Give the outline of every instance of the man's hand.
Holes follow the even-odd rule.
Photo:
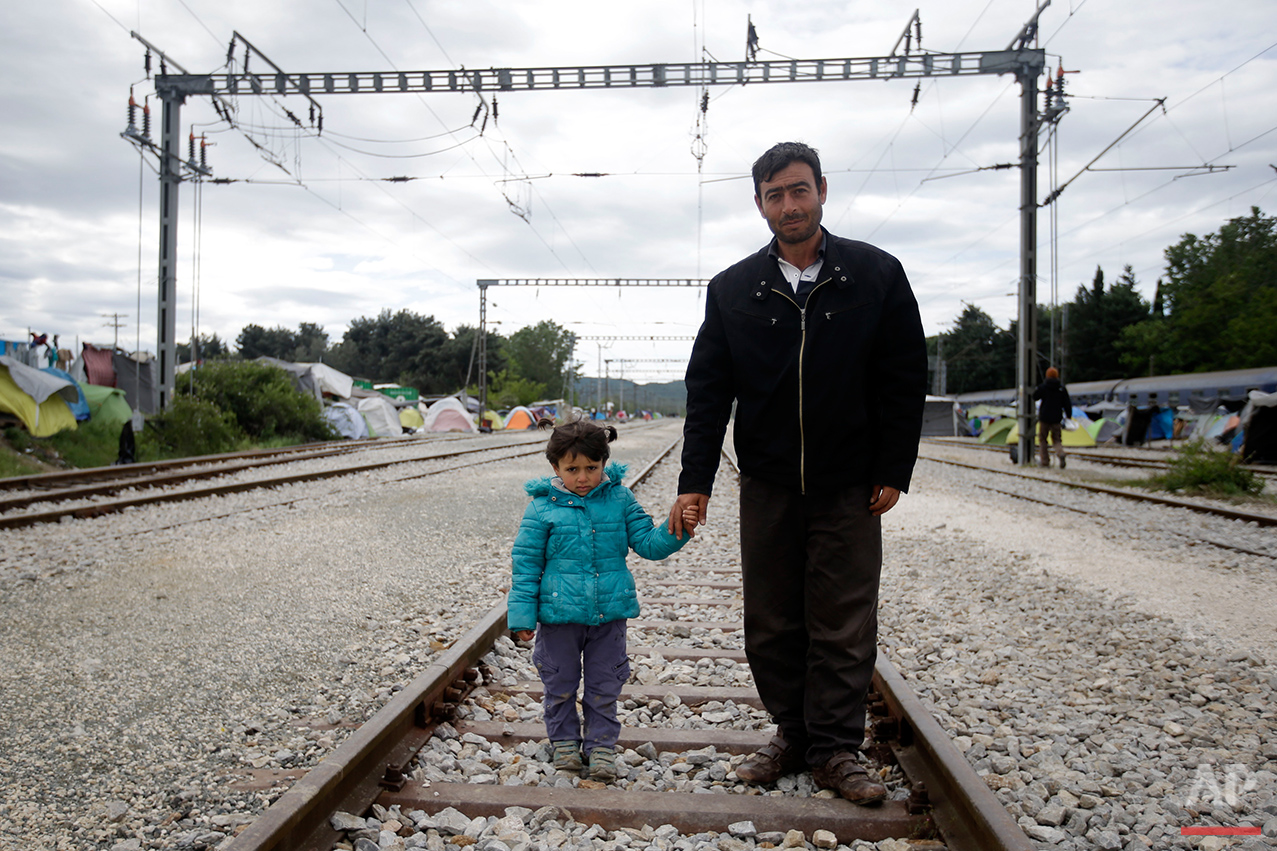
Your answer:
[[[875,485],[872,489],[869,509],[872,515],[881,516],[891,509],[898,501],[901,493],[898,489],[887,486]]]
[[[707,507],[710,496],[703,494],[688,493],[679,495],[675,503],[671,508],[668,529],[680,541],[685,530],[691,538],[695,533],[693,528],[697,525],[703,525],[707,519]]]

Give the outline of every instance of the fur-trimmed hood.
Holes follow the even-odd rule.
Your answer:
[[[530,480],[524,483],[524,491],[531,497],[547,496],[553,491],[568,492],[562,485],[562,480],[557,476],[549,476]],[[609,488],[622,482],[628,472],[628,465],[617,462],[611,462],[605,467],[603,477],[599,485],[586,496],[591,497],[605,488]]]

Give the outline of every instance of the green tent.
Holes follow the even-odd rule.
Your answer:
[[[84,383],[78,383],[89,405],[92,420],[112,425],[121,425],[131,419],[133,413],[126,400],[125,392],[121,389]]]
[[[1004,445],[1008,443],[1007,434],[1017,427],[1017,421],[1010,417],[995,420],[984,427],[978,438],[980,443],[995,445]]]

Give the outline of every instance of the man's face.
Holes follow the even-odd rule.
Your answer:
[[[812,166],[795,160],[765,181],[760,181],[756,203],[761,214],[767,221],[770,228],[780,241],[788,243],[803,243],[818,233],[822,215],[822,206],[826,198],[827,182],[823,176],[817,188]]]

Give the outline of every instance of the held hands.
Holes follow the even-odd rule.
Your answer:
[[[532,641],[535,636],[535,631],[530,629],[516,631],[515,634],[516,639],[523,642]]]
[[[669,532],[681,541],[684,530],[690,538],[695,536],[695,526],[704,524],[707,519],[707,508],[709,496],[702,494],[687,493],[679,495],[671,509],[668,527]]]

